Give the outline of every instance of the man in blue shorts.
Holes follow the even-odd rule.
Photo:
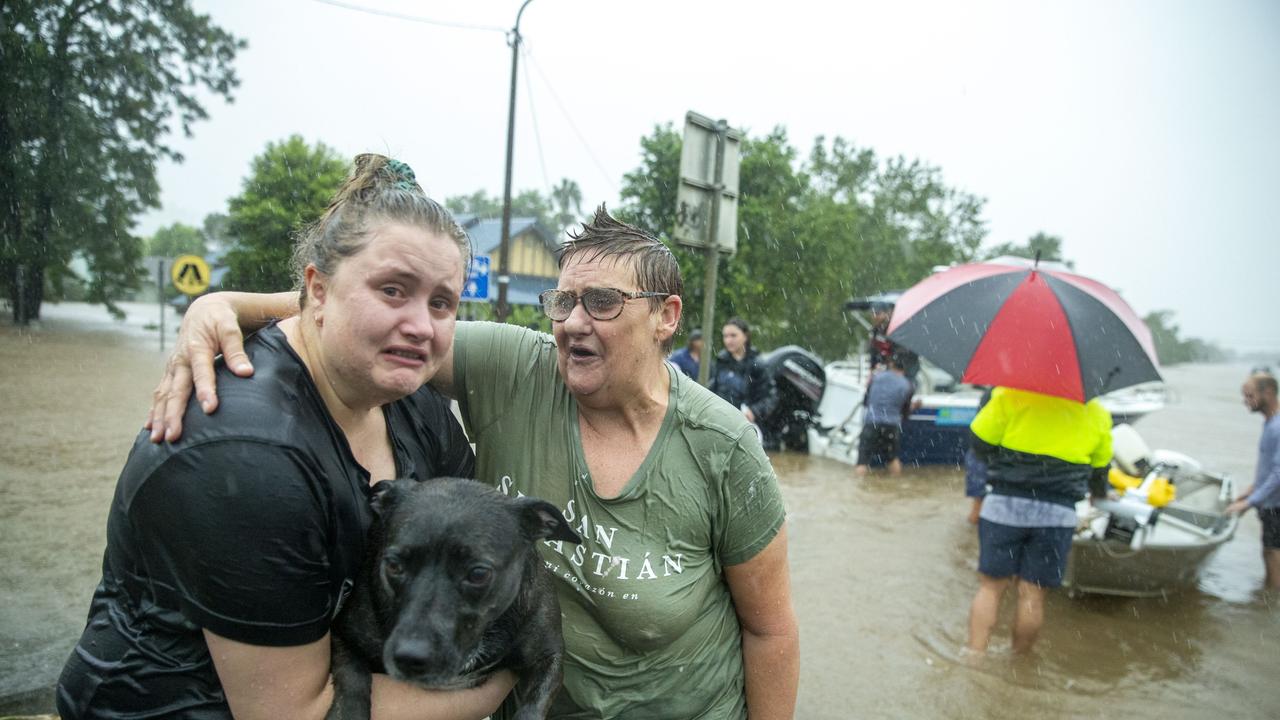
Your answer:
[[[900,457],[902,425],[905,415],[909,410],[914,389],[904,370],[914,358],[914,354],[904,350],[900,350],[891,356],[888,369],[878,371],[872,376],[865,398],[866,408],[860,440],[855,474],[860,477],[865,475],[871,463],[887,465],[892,475],[900,475],[902,468]]]
[[[1240,497],[1227,508],[1227,512],[1241,513],[1256,507],[1263,530],[1263,557],[1266,574],[1265,587],[1272,591],[1280,590],[1280,402],[1277,398],[1277,379],[1266,373],[1254,373],[1241,388],[1244,401],[1249,410],[1263,415],[1264,422],[1254,483],[1249,486]]]
[[[1075,503],[1087,496],[1085,492],[1105,493],[1106,475],[1111,458],[1111,416],[1095,398],[1087,403],[999,386],[971,423],[972,444],[979,458],[986,461],[990,492],[983,501],[979,518],[979,587],[970,610],[968,650],[984,654],[996,623],[1001,596],[1016,578],[1017,596],[1012,643],[1014,653],[1030,652],[1042,627],[1044,599],[1047,589],[1061,586],[1076,524]]]

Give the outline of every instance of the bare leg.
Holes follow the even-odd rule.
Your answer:
[[[1043,624],[1046,589],[1034,583],[1019,579],[1017,585],[1017,601],[1013,631],[1013,652],[1020,654],[1029,652],[1035,643]]]
[[[865,477],[868,471],[868,466],[863,464],[855,465],[854,471],[855,477]]]
[[[888,466],[890,474],[893,476],[897,476],[901,475],[903,467],[902,463],[900,459],[895,458],[889,462]]]
[[[968,649],[977,653],[985,653],[989,644],[990,638],[997,620],[1000,600],[1011,578],[995,578],[979,573],[980,585],[972,603],[969,621],[969,635],[967,645]]]
[[[1263,554],[1264,564],[1266,572],[1265,588],[1269,590],[1276,591],[1280,590],[1280,549],[1268,548],[1263,548]]]
[[[977,497],[972,499],[972,503],[968,518],[968,523],[975,525],[979,523],[981,507],[982,507],[983,498]]]

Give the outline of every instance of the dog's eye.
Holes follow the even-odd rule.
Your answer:
[[[470,569],[465,576],[465,582],[470,585],[477,586],[482,586],[488,584],[492,575],[491,569],[481,566],[477,566]]]
[[[404,573],[404,568],[402,564],[398,559],[391,557],[386,557],[384,560],[384,571],[391,577],[399,577]]]

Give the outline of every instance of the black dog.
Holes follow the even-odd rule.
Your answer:
[[[474,480],[440,478],[428,481],[392,480],[375,484],[372,504],[376,518],[370,533],[361,579],[355,586],[348,605],[340,612],[332,631],[334,698],[328,720],[368,719],[370,715],[371,672],[385,672],[394,678],[434,689],[474,688],[500,667],[513,669],[518,679],[515,688],[519,720],[543,719],[562,679],[563,644],[559,608],[550,580],[534,548],[541,538],[581,542],[557,508],[536,498],[510,498]]]

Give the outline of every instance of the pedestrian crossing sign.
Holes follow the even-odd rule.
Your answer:
[[[171,270],[171,276],[174,287],[184,294],[194,296],[206,291],[210,284],[210,268],[203,258],[195,255],[183,255],[174,260]]]

